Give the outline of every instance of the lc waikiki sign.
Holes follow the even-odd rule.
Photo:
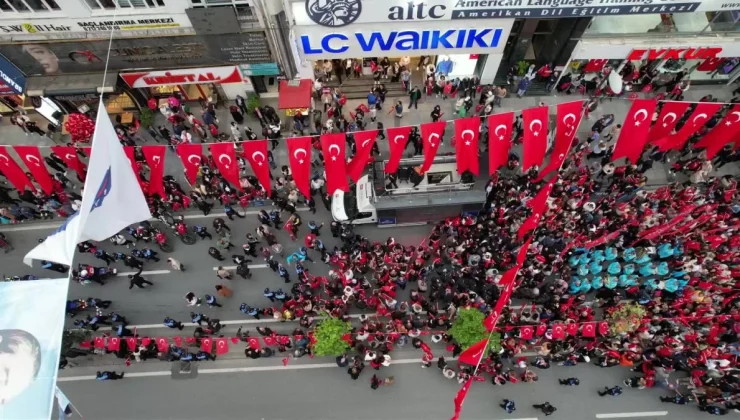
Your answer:
[[[317,26],[295,26],[298,43],[306,59],[384,56],[392,57],[397,56],[452,53],[459,54],[483,54],[500,53],[509,34],[513,20],[497,20],[495,25],[461,25],[447,29],[439,29],[439,23],[431,22],[405,22],[402,30],[384,29],[390,25],[356,24],[343,28],[332,28]]]

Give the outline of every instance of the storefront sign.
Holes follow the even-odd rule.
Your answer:
[[[267,41],[263,32],[251,32],[247,33],[213,36],[192,36],[113,39],[108,70],[117,70],[140,68],[156,68],[171,69],[212,65],[216,62],[237,64],[264,63],[274,62],[270,53]],[[26,75],[47,75],[67,73],[86,73],[103,71],[108,50],[109,40],[98,40],[86,42],[27,43],[0,45],[0,53],[13,63]]]
[[[262,64],[244,64],[238,66],[241,72],[243,77],[256,76],[265,76],[276,75],[280,73],[277,63],[266,63]]]
[[[483,53],[487,54],[500,52],[508,36],[513,20],[498,20],[495,25],[465,25],[458,28],[439,29],[439,24],[434,22],[416,22],[403,24],[404,30],[396,31],[392,27],[381,31],[378,25],[355,25],[345,30],[314,25],[307,27],[295,27],[302,55],[308,59],[327,58],[382,56],[394,56],[453,53]]]
[[[25,87],[25,77],[14,65],[3,57],[0,56],[0,81],[4,86],[0,87],[0,93],[5,94],[12,93],[23,94]]]
[[[315,25],[337,28],[352,24],[371,23],[391,23],[395,21],[422,21],[472,19],[564,17],[575,17],[613,15],[688,13],[699,11],[717,11],[738,9],[737,4],[724,2],[720,0],[687,1],[681,2],[674,0],[429,0],[423,1],[393,0],[346,0],[342,1],[314,0],[292,0],[292,12],[298,26]]]
[[[242,83],[242,78],[239,69],[235,66],[229,66],[225,67],[214,67],[195,69],[181,69],[175,70],[129,73],[123,73],[119,75],[131,88],[145,88],[158,86],[198,84],[207,83],[217,83],[221,84],[232,83]]]
[[[644,60],[642,59],[655,60],[671,59],[675,60],[684,59],[688,60],[693,59],[704,59],[717,58],[723,49],[720,47],[705,47],[698,48],[689,47],[685,48],[671,48],[649,49],[633,49],[627,58],[629,60]]]
[[[112,19],[67,19],[63,18],[55,19],[37,19],[22,21],[3,22],[0,26],[0,35],[7,34],[46,34],[80,32],[108,32],[112,30],[121,31],[176,28],[186,28],[192,26],[187,16],[184,14],[152,18],[129,17]]]

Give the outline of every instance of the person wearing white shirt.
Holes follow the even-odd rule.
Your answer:
[[[242,140],[240,130],[236,123],[235,122],[231,122],[230,128],[234,141],[240,141]]]
[[[191,144],[192,142],[192,135],[186,128],[181,134],[181,139],[184,144]]]

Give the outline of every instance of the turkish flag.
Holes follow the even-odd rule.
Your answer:
[[[100,349],[105,348],[105,337],[94,337],[94,347]]]
[[[310,184],[311,144],[311,137],[296,137],[294,138],[288,138],[286,142],[287,144],[288,154],[291,171],[294,180],[299,191],[306,197],[310,197]]]
[[[511,146],[512,128],[514,117],[514,112],[495,114],[488,116],[488,134],[489,164],[489,175],[493,175],[499,168],[506,165],[508,161],[508,154]]]
[[[663,138],[669,135],[676,126],[678,122],[691,104],[687,102],[679,102],[667,101],[663,103],[663,107],[657,121],[654,124],[648,134],[648,140],[652,142]]]
[[[531,340],[533,337],[534,332],[534,328],[530,326],[525,326],[520,328],[520,338],[524,340]]]
[[[367,131],[362,131],[353,133],[354,137],[356,152],[354,156],[347,165],[347,173],[354,182],[358,182],[362,175],[366,166],[371,158],[372,150],[373,146],[375,143],[378,132],[378,130],[371,130]]]
[[[540,189],[535,197],[526,203],[527,207],[531,208],[533,213],[543,213],[547,208],[547,201],[551,193],[558,178],[559,177],[555,176],[546,184]]]
[[[133,172],[138,180],[141,181],[136,163],[134,146],[124,146],[123,148],[126,155],[130,163]]]
[[[493,312],[484,319],[483,324],[486,329],[486,330],[490,332],[494,330],[497,323],[497,321],[500,315],[499,311],[494,310]]]
[[[276,346],[279,344],[278,343],[275,337],[271,336],[266,336],[264,337],[263,338],[264,344],[267,346]]]
[[[79,345],[81,348],[88,349],[92,347],[92,343],[88,340],[83,340]]]
[[[596,323],[594,322],[588,322],[583,325],[583,328],[581,333],[583,337],[592,338],[596,337]]]
[[[516,266],[514,266],[504,273],[499,281],[499,285],[502,285],[506,286],[514,282],[515,279],[518,273],[520,267]]]
[[[590,59],[583,69],[584,73],[593,73],[600,72],[603,68],[608,62],[608,59]]]
[[[175,345],[178,347],[182,346],[182,337],[178,336],[176,336],[172,338]]]
[[[166,146],[147,146],[141,148],[150,169],[149,186],[148,194],[151,195],[157,193],[162,200],[167,197],[163,184],[163,180],[165,165],[165,158]]]
[[[220,173],[227,181],[240,190],[242,190],[239,177],[239,166],[235,154],[234,144],[230,142],[225,142],[223,143],[212,143],[209,147],[214,162]]]
[[[80,178],[84,180],[86,175],[86,169],[84,164],[80,161],[76,151],[75,147],[71,146],[52,146],[51,149],[53,153],[63,160],[66,166],[71,169],[77,172]]]
[[[420,125],[420,129],[423,145],[424,160],[422,165],[421,172],[426,173],[432,165],[438,149],[442,141],[446,125],[446,121],[440,121],[436,122],[426,123]]]
[[[290,337],[286,335],[276,335],[275,338],[278,344],[284,345],[288,345],[290,342]]]
[[[156,340],[156,344],[158,351],[163,352],[164,352],[168,351],[169,347],[169,342],[167,338],[165,337],[157,337]]]
[[[238,344],[240,340],[239,337],[233,336],[231,337],[230,338],[231,342],[236,345],[237,344]]]
[[[216,338],[215,340],[216,350],[216,354],[218,355],[222,355],[228,353],[229,351],[228,339],[223,337],[221,338]]]
[[[201,350],[207,353],[211,353],[212,351],[213,346],[213,342],[211,338],[207,337],[201,340]]]
[[[37,146],[19,146],[14,146],[15,150],[43,191],[49,196],[53,191],[53,182],[43,158]]]
[[[282,362],[283,366],[287,366],[289,362],[289,357],[286,357],[282,359]]]
[[[338,190],[346,192],[349,190],[347,179],[346,164],[346,135],[343,133],[327,134],[321,136],[321,143],[325,169],[326,173],[326,182],[327,192],[333,195]]]
[[[149,345],[152,341],[152,339],[148,337],[144,337],[142,338],[142,342],[141,344],[146,347],[150,346]]]
[[[517,266],[521,267],[526,258],[527,254],[527,252],[533,239],[531,236],[522,246],[518,252],[517,257]]]
[[[560,324],[555,324],[553,327],[552,334],[552,338],[555,340],[561,340],[565,339],[566,335],[566,333],[564,325]]]
[[[477,117],[459,119],[455,120],[456,156],[458,173],[461,174],[466,171],[469,171],[478,177],[479,173],[479,160],[478,156],[479,134],[481,119]]]
[[[547,331],[547,325],[543,323],[540,324],[536,326],[535,332],[536,336],[540,337],[541,336],[545,335],[545,334]]]
[[[269,197],[271,193],[270,174],[270,168],[267,159],[268,149],[267,140],[249,140],[241,143],[243,150],[243,156],[249,163],[256,177],[266,192]]]
[[[687,140],[705,125],[708,120],[721,109],[722,104],[716,103],[699,103],[689,118],[682,127],[676,134],[667,136],[661,139],[657,139],[652,142],[662,153],[672,149],[682,149]]]
[[[471,376],[465,383],[461,389],[459,390],[454,399],[454,403],[455,407],[454,410],[454,414],[451,420],[458,420],[465,399],[473,380],[472,374]]]
[[[405,127],[393,127],[387,129],[390,153],[389,160],[385,165],[384,172],[389,174],[393,174],[397,171],[408,141],[412,127],[409,126]]]
[[[259,350],[261,349],[261,345],[258,337],[249,337],[248,339],[248,343],[249,347],[255,350]]]
[[[523,136],[523,154],[522,171],[526,172],[531,167],[537,165],[541,165],[544,159],[547,147],[547,141],[549,117],[547,105],[533,108],[522,110],[524,135]]]
[[[186,337],[185,340],[186,343],[191,345],[196,344],[197,341],[195,337],[189,336],[190,337]]]
[[[116,337],[112,337],[108,339],[108,343],[107,347],[108,351],[119,351],[121,343],[120,338]]]
[[[177,152],[184,166],[186,177],[191,185],[195,183],[199,169],[202,164],[202,148],[200,144],[181,144],[177,146]]]
[[[483,339],[462,352],[458,358],[458,362],[469,364],[475,366],[479,363],[480,359],[484,356],[484,352],[488,344],[488,339]]]
[[[627,158],[631,163],[635,164],[641,155],[647,142],[651,119],[657,105],[657,101],[653,99],[636,99],[633,103],[626,117],[611,160],[615,161],[621,158]]]
[[[598,323],[598,332],[603,336],[607,336],[609,333],[609,326],[607,321],[602,321]]]
[[[740,105],[735,104],[732,108],[726,115],[721,122],[701,138],[693,147],[697,149],[706,147],[707,159],[711,159],[723,148],[725,144],[733,142],[740,132]]]
[[[548,165],[540,171],[538,179],[543,179],[543,177],[554,170],[558,170],[567,156],[575,135],[576,134],[583,115],[583,100],[559,104],[557,107],[557,123],[554,144]]]
[[[129,350],[129,351],[133,352],[136,351],[137,345],[137,338],[135,337],[126,337],[126,343]]]
[[[24,172],[14,159],[10,157],[5,146],[0,146],[0,170],[5,175],[8,180],[19,192],[23,192],[27,188],[35,193],[36,190],[32,183]]]
[[[576,336],[578,331],[579,325],[576,323],[569,323],[567,324],[566,325],[566,331],[568,335],[572,336]]]
[[[534,213],[528,217],[522,224],[519,229],[517,235],[518,240],[520,240],[529,232],[536,229],[542,216],[540,213]]]

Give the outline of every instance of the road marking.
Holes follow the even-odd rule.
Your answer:
[[[253,372],[276,371],[303,370],[329,368],[337,368],[336,362],[330,363],[304,364],[281,366],[283,365],[267,366],[257,366],[234,368],[214,368],[198,369],[198,374],[210,374],[233,373]],[[171,376],[173,371],[140,372],[126,372],[124,379],[131,378],[143,378],[150,377]],[[66,382],[89,381],[96,380],[94,375],[80,376],[58,377],[57,382]],[[421,358],[392,360],[390,365],[421,363]],[[446,357],[445,360],[458,360],[454,357]]]
[[[275,319],[275,318],[270,317],[258,320],[256,319],[230,320],[220,321],[220,325],[230,325],[253,324],[262,324],[285,323],[285,321]],[[144,324],[142,325],[126,325],[128,329],[146,330],[147,329],[164,329],[170,327],[166,327],[162,324]],[[188,322],[183,322],[183,327],[195,327],[200,326],[196,323]],[[105,331],[112,330],[112,327],[100,327],[97,331]],[[348,318],[359,318],[361,314],[349,314]],[[320,316],[313,318],[319,320],[325,318]]]
[[[141,274],[144,275],[151,275],[168,274],[172,272],[169,270],[152,270],[150,271],[142,271]],[[129,275],[138,273],[138,271],[132,271],[128,272],[119,272],[116,277],[125,277]]]
[[[266,268],[269,266],[266,264],[255,264],[253,265],[249,265],[247,266],[251,269],[257,269]],[[223,268],[228,270],[232,270],[237,268],[237,266],[220,266]],[[213,271],[217,271],[220,267],[213,267]]]
[[[61,221],[56,222],[44,223],[34,223],[26,225],[5,227],[1,228],[0,231],[5,232],[28,231],[54,229],[59,227],[65,222]],[[222,213],[209,213],[208,215],[194,214],[184,215],[184,219],[188,220],[197,219],[222,217],[226,217],[226,213],[220,212]],[[259,211],[245,211],[243,215],[255,215],[259,214]],[[306,207],[302,207],[295,210],[298,212],[303,212],[311,210]],[[158,221],[158,219],[150,219],[150,221]]]
[[[644,412],[622,413],[614,413],[600,414],[596,414],[596,418],[604,419],[617,418],[626,418],[643,417],[647,417],[666,416],[668,413],[668,411],[656,411],[654,412]]]

